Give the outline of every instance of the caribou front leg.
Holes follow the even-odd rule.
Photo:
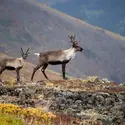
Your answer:
[[[69,79],[65,77],[65,73],[66,63],[63,63],[62,66],[62,72],[63,78],[64,80]]]
[[[19,69],[16,69],[17,77],[17,83],[21,82],[20,81],[20,73]]]

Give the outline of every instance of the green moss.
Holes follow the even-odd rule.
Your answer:
[[[21,119],[17,118],[14,116],[6,114],[0,114],[0,125],[23,125],[23,123]]]

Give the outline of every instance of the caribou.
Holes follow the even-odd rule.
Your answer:
[[[15,70],[17,75],[17,82],[20,82],[20,69],[22,69],[24,65],[25,61],[29,54],[29,47],[25,53],[21,47],[21,53],[20,51],[21,57],[19,58],[5,57],[0,59],[0,75],[1,75],[3,71],[8,70]],[[2,82],[1,78],[0,81]]]
[[[33,77],[34,77],[36,71],[40,68],[41,68],[41,70],[46,79],[49,79],[46,74],[45,71],[49,64],[52,65],[62,65],[62,73],[63,79],[68,79],[65,76],[65,72],[66,64],[70,62],[69,61],[73,59],[78,51],[81,52],[83,51],[83,48],[78,45],[78,44],[80,41],[75,40],[75,35],[71,35],[70,37],[68,34],[69,39],[70,38],[72,45],[69,49],[63,50],[49,51],[38,53],[33,53],[38,56],[39,60],[38,58],[38,63],[36,67],[33,70],[32,76],[31,77],[31,81],[33,81]]]

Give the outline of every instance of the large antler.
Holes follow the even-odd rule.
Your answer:
[[[73,44],[74,40],[75,42],[75,35],[68,35],[68,36]]]
[[[24,53],[23,49],[21,47],[21,51],[20,54],[23,55]],[[26,51],[26,54],[29,55],[29,47]]]

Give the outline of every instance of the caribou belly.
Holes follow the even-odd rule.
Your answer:
[[[53,61],[47,62],[52,65],[57,65],[65,63],[67,63],[71,60],[64,60],[62,61]]]

